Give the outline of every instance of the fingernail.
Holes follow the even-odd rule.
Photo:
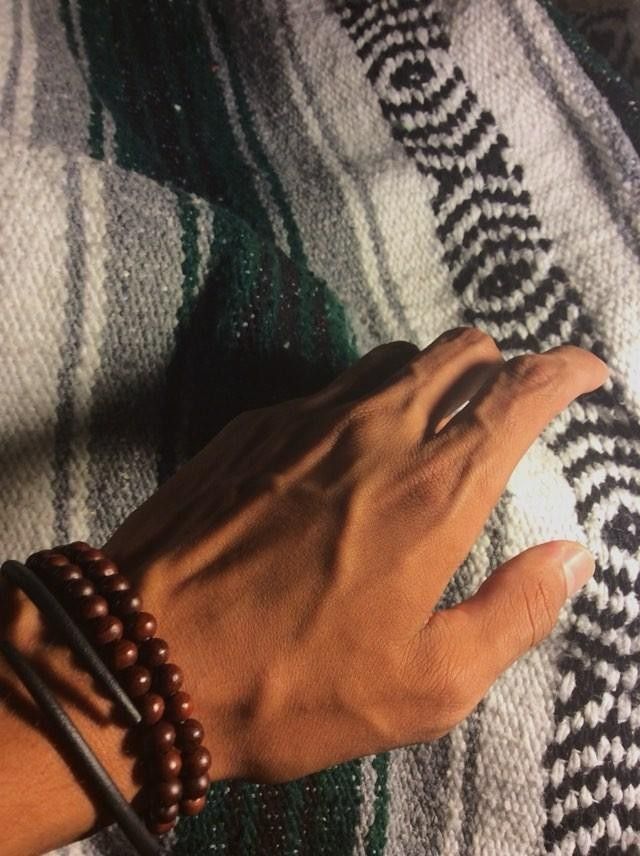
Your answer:
[[[589,551],[582,547],[575,546],[570,548],[566,555],[563,566],[567,589],[567,597],[573,596],[590,578],[593,574],[595,569],[595,559]]]

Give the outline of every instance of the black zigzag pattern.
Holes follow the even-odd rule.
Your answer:
[[[448,35],[432,0],[378,0],[374,2],[339,0],[333,5],[362,62],[393,136],[435,188],[430,201],[454,290],[464,306],[464,321],[490,332],[507,357],[526,350],[538,352],[568,341],[608,359],[578,292],[552,258],[553,248],[532,208],[529,194],[524,188],[524,169],[507,158],[508,140],[498,129],[492,113],[482,109],[450,55]],[[543,836],[548,852],[631,852],[640,840],[640,633],[638,560],[640,544],[640,514],[636,511],[640,485],[640,431],[624,405],[623,391],[613,379],[586,400],[573,401],[562,428],[542,435],[563,462],[564,476],[575,492],[577,518],[586,531],[599,533],[603,549],[596,572],[597,596],[583,594],[574,600],[574,623],[566,639],[566,654],[560,663],[562,687],[555,709],[556,732],[544,759],[550,775],[545,795],[548,817]]]

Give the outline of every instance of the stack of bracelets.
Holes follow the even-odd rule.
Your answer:
[[[105,666],[100,677],[111,684],[112,695],[117,695],[116,682],[128,697],[121,701],[134,721],[145,757],[144,769],[147,774],[139,801],[147,829],[155,835],[161,835],[173,828],[179,815],[194,816],[204,808],[209,783],[210,753],[202,744],[204,733],[202,723],[191,717],[193,706],[190,695],[183,690],[183,673],[179,666],[169,661],[169,646],[165,640],[156,636],[157,622],[152,614],[143,610],[141,599],[114,562],[101,551],[77,540],[71,544],[35,553],[28,558],[25,567],[16,562],[6,562],[2,568],[13,581],[22,587],[47,615],[57,612],[59,625],[77,649],[94,647],[95,651],[80,651],[98,673],[96,651]],[[10,643],[4,642],[2,650],[16,670],[17,652],[12,648],[12,659],[6,654]],[[99,766],[105,779],[109,780],[94,755],[94,765]],[[50,713],[53,706],[49,699],[39,699],[47,702]],[[59,602],[54,604],[43,587]],[[19,672],[34,697],[33,689]],[[78,625],[70,628],[74,618]],[[84,743],[85,755],[90,752]]]

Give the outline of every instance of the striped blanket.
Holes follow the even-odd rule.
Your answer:
[[[230,780],[214,784],[204,813],[181,821],[166,841],[169,853],[253,856],[517,856],[640,853],[640,121],[633,61],[617,56],[640,56],[634,3],[619,1],[609,62],[598,49],[607,28],[590,3],[507,0],[0,0],[0,556],[22,557],[40,547],[80,538],[98,543],[237,412],[316,391],[373,345],[396,338],[423,346],[454,325],[475,325],[493,336],[506,357],[570,342],[597,353],[612,369],[605,387],[558,415],[521,460],[473,549],[445,592],[442,606],[467,597],[496,565],[533,544],[555,539],[579,540],[598,557],[595,578],[564,610],[552,636],[510,668],[468,718],[443,739],[352,761],[280,786]],[[130,854],[121,833],[114,826],[57,854]]]

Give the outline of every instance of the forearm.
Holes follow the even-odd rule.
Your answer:
[[[4,659],[0,656],[0,754],[3,764],[3,774],[0,778],[0,822],[3,833],[3,856],[36,856],[80,838],[111,822],[111,818],[95,809],[99,800],[75,758],[48,727],[46,718]],[[123,746],[126,729],[112,719],[110,701],[97,693],[91,677],[71,662],[69,650],[59,647],[49,647],[27,657],[52,689],[58,700],[126,798],[130,801],[139,788],[133,780],[134,758],[126,755]]]

